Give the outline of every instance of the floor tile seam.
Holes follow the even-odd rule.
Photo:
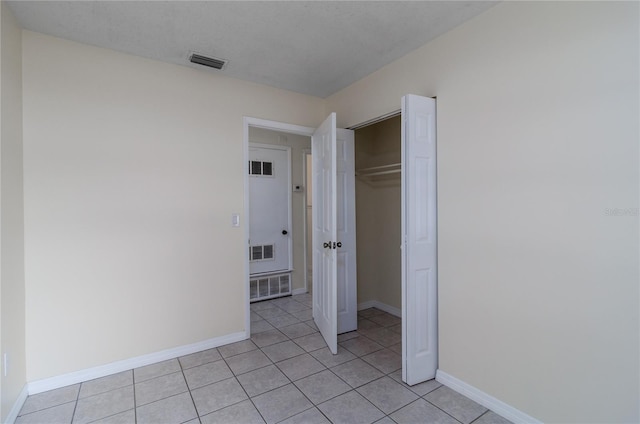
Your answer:
[[[245,391],[245,395],[247,395],[247,399],[243,399],[237,402],[228,405],[213,411],[207,413],[203,415],[199,414],[196,407],[196,412],[198,415],[198,420],[202,423],[201,419],[205,417],[219,412],[246,401],[249,401],[266,424],[266,420],[255,404]]]
[[[354,352],[352,352],[347,348],[341,345],[352,340],[358,339],[362,337],[373,343],[374,343],[385,348],[381,344],[377,342],[370,337],[366,336],[362,334],[357,337],[352,338],[339,343],[338,344],[342,346],[344,348],[348,350],[355,355],[357,354]],[[376,349],[366,353],[362,355],[356,355],[358,356],[363,356],[372,353],[382,349]]]
[[[427,399],[426,398],[426,393],[425,395],[421,397],[423,399],[431,405],[438,409],[458,422],[462,424],[464,424],[463,422],[456,418],[451,414],[445,410]],[[438,387],[439,388],[443,386]]]
[[[137,383],[133,383],[134,390],[135,392],[135,387],[140,385],[144,383],[150,382],[157,379],[171,375],[181,373],[185,379],[185,384],[186,382],[186,378],[184,374],[182,367],[180,370],[171,372],[167,374],[160,375]],[[121,388],[126,387],[129,385],[120,387]],[[112,391],[117,389],[113,389],[109,391]],[[81,399],[85,399],[87,398],[83,398]]]
[[[286,360],[296,358],[305,354],[307,354],[309,353],[305,351],[302,353],[300,353],[288,358],[283,359],[279,361],[275,361],[271,360],[267,354],[263,352],[273,363],[274,365],[281,362],[286,361]],[[295,345],[302,349],[304,350],[303,348],[297,345]]]
[[[490,412],[494,412],[489,409],[486,410],[486,411],[476,418],[469,423],[470,424],[472,424],[479,420],[481,417],[489,413]]]
[[[214,382],[208,383],[198,387],[190,388],[187,384],[187,391],[191,392],[197,390],[216,384],[232,379],[236,378],[237,379],[235,375],[232,375],[232,376],[221,379]],[[186,392],[182,392],[178,394],[181,394]],[[172,396],[167,396],[170,397]]]
[[[135,408],[149,405],[160,401],[165,400],[174,396],[180,395],[191,391],[191,389],[187,386],[186,390],[185,390],[162,397],[149,402],[143,403],[142,403],[138,405],[135,396],[135,390],[134,393],[134,402]]]
[[[337,377],[351,388],[351,390],[355,390],[373,381],[375,381],[379,379],[385,377],[383,376],[379,377],[375,379],[362,384],[358,386],[354,387],[340,376],[340,375],[331,368],[326,368],[330,371]],[[354,361],[360,358],[355,358],[354,360],[345,362],[345,363],[337,365],[335,366],[337,367],[346,363]]]
[[[75,418],[75,415],[77,411],[78,403],[80,399],[80,393],[82,388],[82,384],[85,382],[81,382],[79,385],[78,390],[76,397],[74,408],[71,418],[71,422],[72,424]],[[135,408],[135,403],[134,406]]]
[[[266,418],[259,409],[253,400],[253,399],[248,393],[240,381],[235,377],[242,390],[243,390],[247,398],[239,402],[237,402],[224,408],[222,408],[216,411],[210,412],[213,413],[219,411],[226,408],[237,404],[243,401],[248,399],[251,403],[262,419],[264,423],[268,422]],[[285,374],[285,378],[287,378],[288,380],[288,378]],[[259,396],[261,395],[255,395],[257,396],[255,397]],[[285,386],[281,386],[279,387],[283,387]],[[271,389],[274,390],[276,389]]]
[[[350,392],[354,392],[360,396],[367,402],[372,406],[383,414],[383,417],[382,417],[375,421],[378,421],[386,416],[387,416],[387,414],[379,408],[368,399],[357,391],[355,388],[352,389],[340,395],[339,396],[347,394]],[[322,403],[318,405],[318,409],[320,409],[319,406],[320,405],[330,401],[330,400],[327,401]],[[332,399],[339,397],[337,396]]]
[[[424,395],[420,395],[421,398],[423,398],[434,391],[443,386],[441,385],[430,390],[426,393]],[[420,384],[422,383],[418,383],[417,385]],[[411,387],[413,386],[408,386]],[[405,382],[404,384],[406,384]],[[427,400],[426,398],[425,400]]]
[[[297,346],[301,347],[304,351],[305,349],[305,352],[313,357],[312,353],[319,351],[317,350],[321,350],[328,347],[326,346],[325,346],[312,350],[307,350],[303,347],[299,345]],[[315,357],[314,358],[315,360]]]
[[[229,369],[234,377],[237,377],[259,369],[266,368],[266,367],[271,365],[275,365],[275,363],[263,352],[261,348],[256,349],[259,350],[267,359],[270,363],[263,366],[240,373],[236,373],[226,360],[225,361],[226,364]],[[254,351],[249,351],[252,352]],[[249,352],[244,352],[247,353]],[[211,383],[214,384],[216,383]]]
[[[117,390],[125,388],[130,386],[134,386],[134,383],[130,383],[132,384],[127,384],[122,386],[114,387],[108,390],[107,390],[97,393],[87,396],[82,397],[78,397],[78,401],[92,398],[93,397],[101,395]]]
[[[364,357],[360,357],[363,361],[377,370],[382,373],[383,373],[384,376],[387,376],[392,373],[397,371],[399,369],[392,370],[394,371],[386,372],[374,364],[370,362],[366,359]]]
[[[263,321],[264,320],[266,321],[270,319],[272,319],[289,313],[285,311],[281,309],[281,310],[283,313],[282,314],[274,315],[269,314],[266,316],[262,315],[259,311],[255,312],[253,313],[255,313],[261,317]]]
[[[117,412],[106,416],[95,419],[91,421],[86,422],[86,424],[91,424],[114,416],[120,414],[130,411],[134,411],[134,417],[136,417],[136,411],[135,413],[136,408],[134,403],[134,408],[130,409],[125,409],[127,410]]]
[[[319,371],[306,375],[295,380],[291,380],[291,378],[287,377],[290,379],[293,384],[302,380],[308,377],[311,377],[320,373],[324,371],[328,371],[329,369],[325,367],[325,368]]]
[[[394,410],[388,413],[385,413],[387,416],[392,414],[407,406],[420,400],[422,398],[414,392],[410,392],[416,396],[416,399],[413,400],[406,404],[401,406]],[[361,393],[357,390],[363,387],[365,386],[363,385],[358,387],[358,389],[353,389],[357,391],[358,391],[358,393],[366,399],[369,400],[363,393]],[[365,385],[381,379],[385,377],[380,377],[379,379],[373,380],[370,382],[365,384]]]
[[[347,383],[343,381],[347,386],[349,388],[345,391],[330,397],[317,403],[314,402],[309,398],[305,395],[310,402],[316,407],[321,404],[329,401],[347,393],[351,391],[352,391],[356,390],[353,388]],[[304,394],[304,393],[301,388],[297,386],[294,381],[293,385],[294,384],[298,390]]]
[[[195,412],[199,422],[201,423],[200,416],[199,412],[194,400],[191,388],[189,386],[188,382],[184,373],[184,369],[181,364],[180,361],[178,361],[180,365],[184,381]],[[136,410],[136,418],[135,422],[137,423],[137,407]],[[224,363],[226,364],[228,368],[228,364]]]
[[[76,404],[75,406],[74,404],[74,415],[77,404],[77,400],[71,400],[69,401],[58,404],[35,410],[27,413],[23,413],[19,412],[17,418],[22,417],[41,412],[49,410],[53,408],[59,407],[65,405],[75,402]],[[73,419],[73,415],[72,413],[72,417]]]

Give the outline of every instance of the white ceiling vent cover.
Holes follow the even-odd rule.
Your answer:
[[[194,53],[189,56],[190,62],[220,70],[224,68],[228,61],[222,59],[212,58]]]

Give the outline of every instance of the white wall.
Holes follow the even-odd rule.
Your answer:
[[[327,99],[327,110],[337,112],[340,126],[351,126],[398,109],[402,94],[437,95],[438,131],[439,299],[440,369],[542,421],[547,422],[639,422],[639,292],[638,288],[639,100],[639,6],[637,2],[505,2]],[[633,208],[624,216],[609,216],[606,209]]]
[[[231,228],[231,213],[244,213],[243,176],[243,115],[313,126],[322,120],[323,100],[227,78],[208,72],[144,59],[25,31],[23,37],[24,131],[27,378],[30,382],[237,332],[243,331],[246,300],[244,270],[245,237],[240,228]]]
[[[303,164],[304,160],[303,153],[305,149],[310,151],[311,147],[311,138],[294,134],[285,133],[259,128],[249,127],[249,142],[287,146],[291,148],[291,183],[297,185],[304,185],[304,180]],[[306,207],[305,206],[304,191],[291,193],[292,207],[292,228],[289,233],[292,238],[293,271],[292,274],[292,290],[303,289],[305,285],[304,228]]]
[[[22,93],[21,30],[13,15],[4,2],[0,2],[1,23],[0,40],[0,200],[1,207],[0,232],[0,312],[0,354],[7,354],[8,362],[6,378],[4,371],[4,365],[0,365],[0,420],[4,422],[26,383],[25,346],[25,302],[24,257],[22,139]]]

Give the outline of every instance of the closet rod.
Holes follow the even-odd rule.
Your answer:
[[[399,173],[401,172],[401,163],[397,163],[393,164],[385,165],[380,166],[372,167],[356,170],[356,176],[367,177]]]

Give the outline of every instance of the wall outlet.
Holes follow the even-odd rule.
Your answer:
[[[3,371],[4,377],[7,377],[8,371],[8,355],[9,354],[5,353],[3,355]]]

